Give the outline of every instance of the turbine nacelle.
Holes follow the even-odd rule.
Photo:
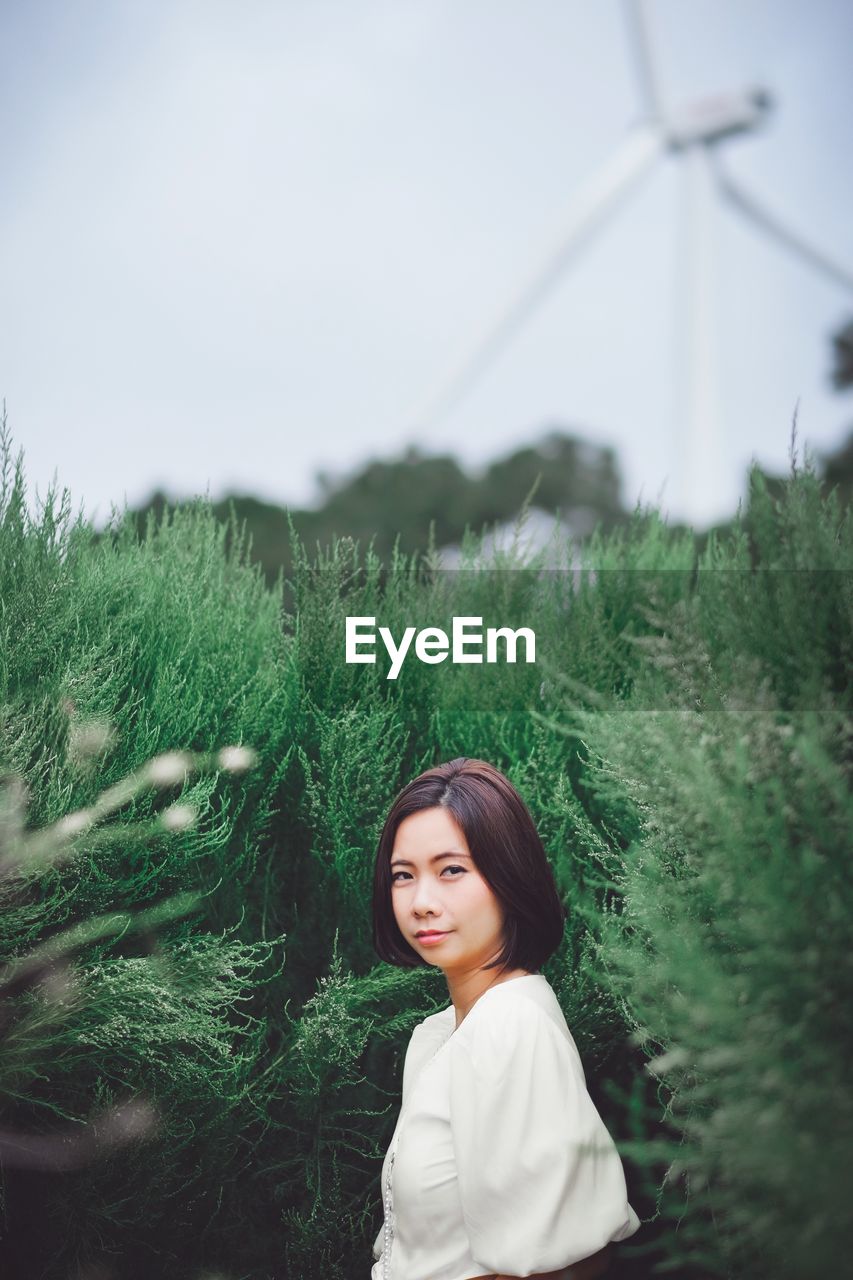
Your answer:
[[[697,100],[671,114],[661,122],[667,147],[675,151],[699,144],[710,145],[728,137],[751,131],[764,121],[773,105],[772,95],[764,87],[756,86],[744,90],[711,96]]]

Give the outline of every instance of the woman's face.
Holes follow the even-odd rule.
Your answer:
[[[424,959],[445,971],[465,973],[494,959],[503,944],[503,911],[500,903],[475,865],[462,830],[445,807],[434,807],[409,815],[398,827],[390,861],[392,906],[397,924],[404,938]],[[425,929],[441,931],[443,936],[434,942],[418,939],[417,932]]]

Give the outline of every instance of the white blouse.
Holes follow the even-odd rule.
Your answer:
[[[485,990],[456,1029],[453,1004],[416,1025],[408,1045],[403,1071],[401,1111],[382,1168],[384,1222],[374,1243],[371,1280],[465,1280],[491,1273],[522,1277],[562,1269],[635,1232],[641,1223],[628,1201],[620,1155],[588,1093],[579,1054],[554,991],[544,975],[536,973],[507,980]]]

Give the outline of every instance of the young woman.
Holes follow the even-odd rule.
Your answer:
[[[447,979],[451,1005],[416,1025],[407,1048],[402,1078],[402,1106],[382,1170],[383,1225],[373,1246],[372,1280],[498,1280],[532,1276],[543,1280],[586,1280],[606,1268],[609,1243],[632,1235],[641,1224],[627,1200],[624,1176],[617,1150],[587,1091],[578,1052],[553,989],[540,970],[562,940],[565,914],[544,849],[529,813],[516,790],[498,770],[483,761],[461,758],[425,772],[403,789],[390,810],[378,844],[374,883],[374,945],[382,960],[401,966],[436,965]]]

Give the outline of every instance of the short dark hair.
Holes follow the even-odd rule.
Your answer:
[[[419,967],[429,963],[406,942],[395,920],[392,904],[390,862],[397,831],[402,821],[416,812],[437,807],[446,808],[463,832],[475,864],[504,909],[505,927],[502,951],[486,968],[521,968],[537,972],[561,943],[567,912],[560,899],[555,878],[533,819],[516,789],[498,769],[483,760],[462,757],[427,770],[404,787],[392,804],[378,842],[374,872],[373,907],[373,945],[382,960],[400,967]]]

